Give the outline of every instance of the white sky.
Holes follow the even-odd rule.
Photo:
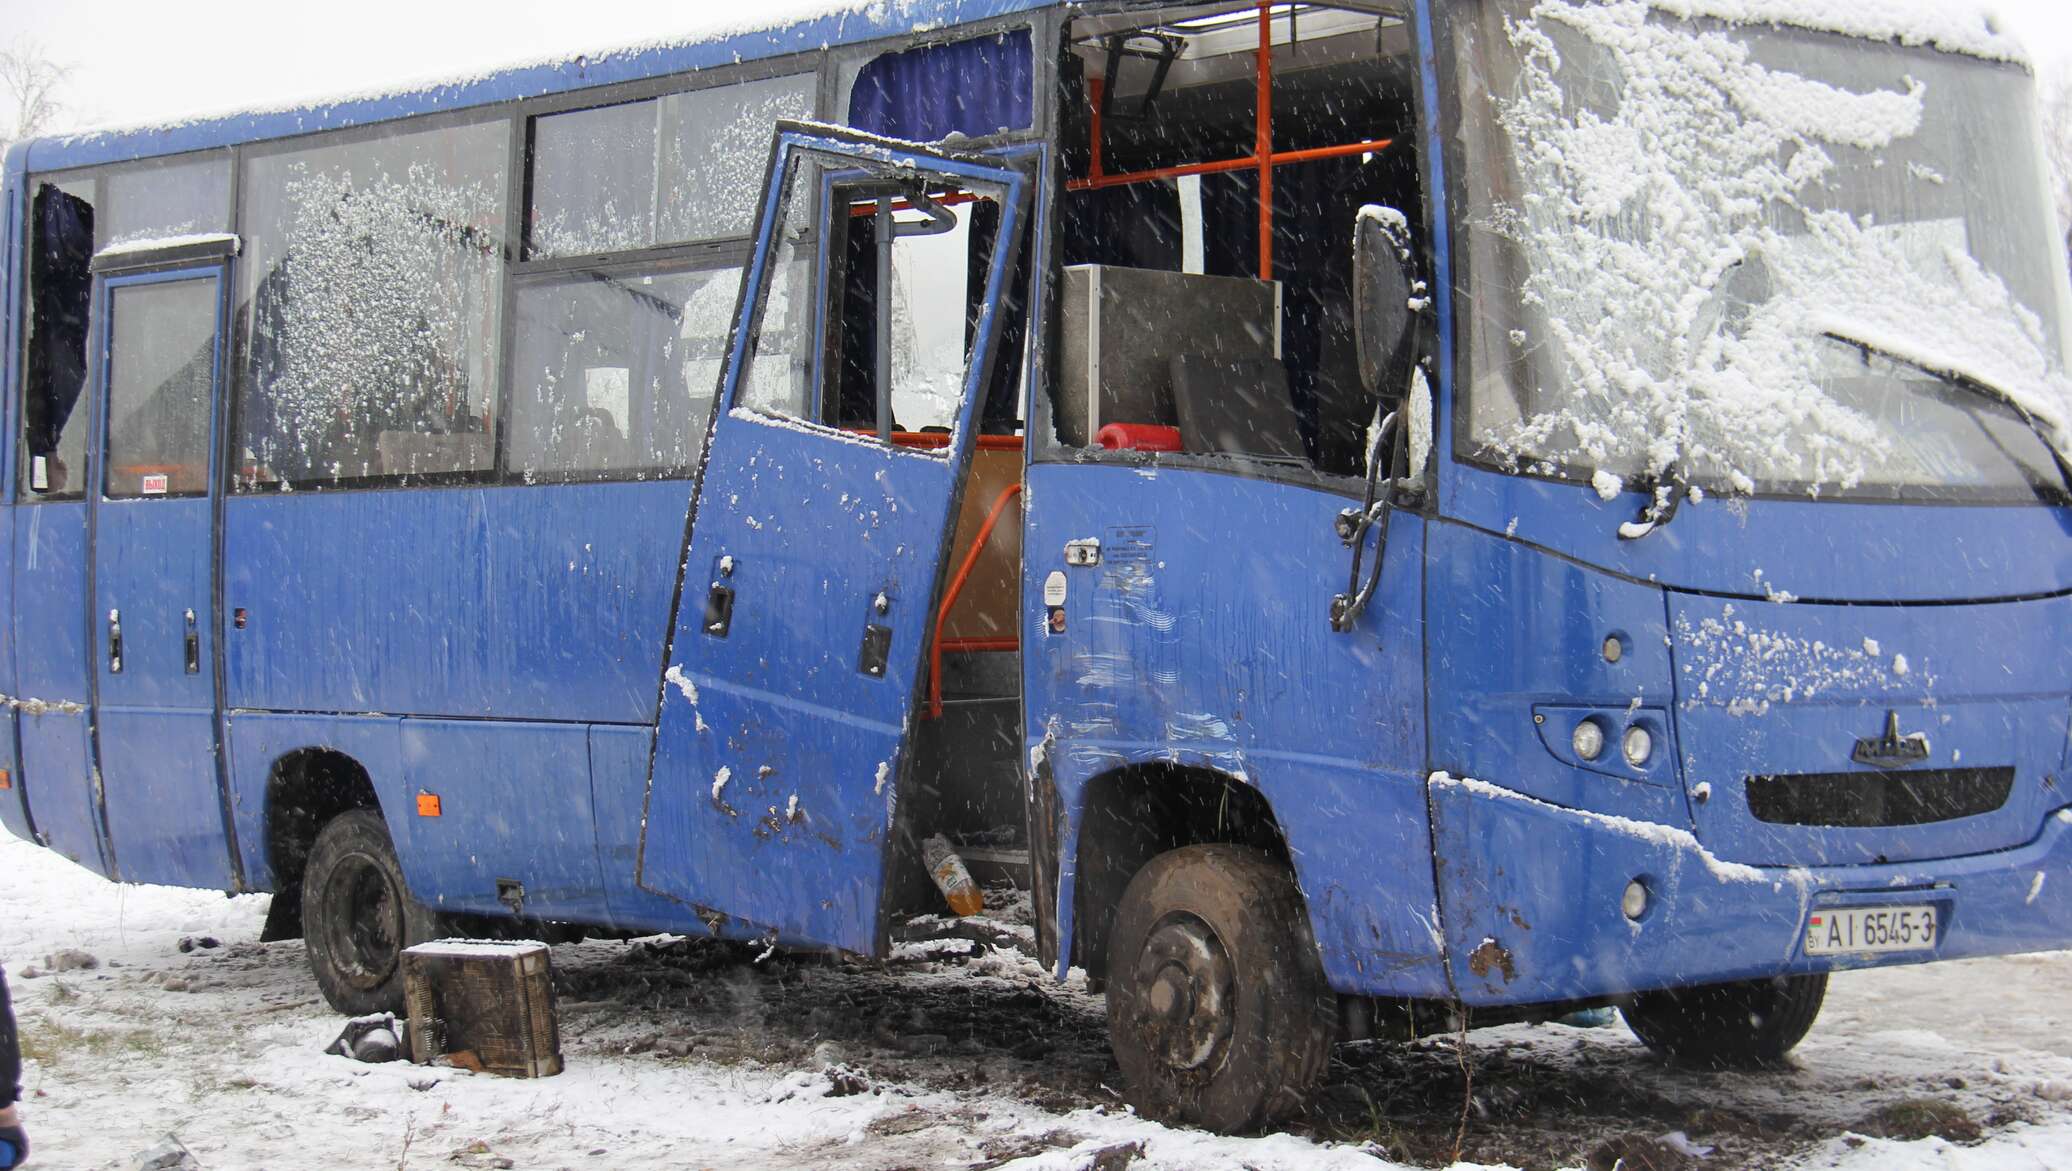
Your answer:
[[[0,3],[0,47],[39,46],[48,58],[71,66],[66,127],[158,121],[169,117],[385,87],[394,83],[474,72],[500,64],[677,34],[707,22],[828,5],[828,0],[643,0],[352,0],[344,4],[295,0],[5,0]],[[2072,70],[2072,0],[1996,0],[1997,6],[2041,60],[2061,71]],[[0,110],[0,125],[12,124],[12,110]],[[1827,0],[1839,6],[1862,0]]]

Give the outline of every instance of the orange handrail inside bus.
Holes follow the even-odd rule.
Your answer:
[[[1272,39],[1272,0],[1264,0],[1259,5],[1259,41],[1255,63],[1257,90],[1255,113],[1255,149],[1253,155],[1210,162],[1163,167],[1110,175],[1105,171],[1103,148],[1104,121],[1102,111],[1105,81],[1091,78],[1086,83],[1092,108],[1090,161],[1085,177],[1066,182],[1067,191],[1084,191],[1191,176],[1256,169],[1259,176],[1259,277],[1265,281],[1273,278],[1273,169],[1280,166],[1381,151],[1393,146],[1393,139],[1376,139],[1325,147],[1278,152],[1272,150],[1271,61]]]
[[[1023,485],[1018,482],[1005,487],[996,499],[945,593],[937,615],[932,643],[929,691],[929,718],[939,718],[942,713],[942,661],[945,645],[942,633],[950,613],[1007,505],[1022,493]],[[1013,650],[1019,647],[1019,638],[955,639],[958,650]]]

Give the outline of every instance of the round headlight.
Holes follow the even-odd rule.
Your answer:
[[[1643,881],[1636,879],[1631,881],[1625,890],[1621,902],[1621,909],[1626,918],[1637,922],[1647,911],[1649,900],[1649,892]]]
[[[1586,719],[1577,724],[1572,734],[1572,747],[1577,756],[1584,761],[1595,761],[1602,753],[1605,746],[1605,738],[1602,726],[1594,719]]]
[[[1643,726],[1635,725],[1628,728],[1624,735],[1622,743],[1622,751],[1628,763],[1636,768],[1644,766],[1650,757],[1652,750],[1652,739],[1650,734]]]

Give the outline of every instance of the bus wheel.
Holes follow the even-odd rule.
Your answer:
[[[378,810],[356,809],[337,816],[319,832],[307,862],[302,889],[304,938],[309,961],[321,992],[335,1010],[354,1015],[403,1010],[402,949],[435,937],[437,917],[411,899],[384,821]]]
[[[1119,905],[1110,940],[1107,998],[1111,1043],[1134,1105],[1146,1116],[1226,1132],[1248,1131],[1291,1112],[1323,1075],[1336,1027],[1336,1001],[1324,979],[1302,898],[1286,869],[1260,850],[1224,845],[1198,845],[1167,852],[1149,862],[1131,881]]]
[[[1649,1048],[1675,1062],[1714,1068],[1751,1068],[1775,1064],[1807,1035],[1823,1004],[1828,978],[1824,973],[1639,993],[1621,1009],[1630,1029]]]

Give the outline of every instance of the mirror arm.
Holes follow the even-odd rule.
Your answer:
[[[1391,502],[1381,496],[1380,481],[1386,468],[1393,495],[1399,477],[1394,476],[1400,426],[1398,413],[1392,411],[1383,419],[1370,455],[1363,507],[1341,510],[1333,523],[1340,540],[1353,550],[1347,592],[1334,596],[1329,610],[1333,632],[1349,632],[1377,589],[1383,566],[1387,532],[1385,521]],[[1370,565],[1366,563],[1366,533],[1379,522],[1384,525]],[[1362,582],[1363,567],[1367,578]]]

